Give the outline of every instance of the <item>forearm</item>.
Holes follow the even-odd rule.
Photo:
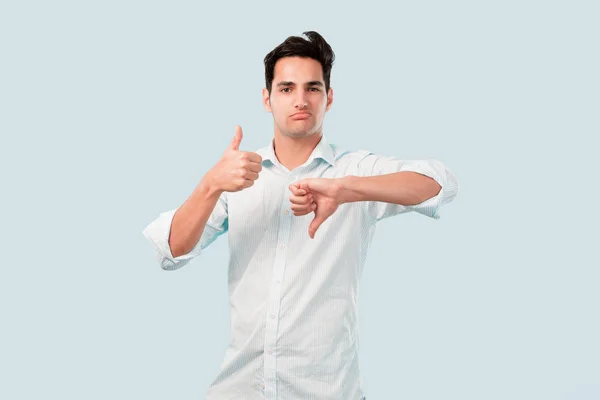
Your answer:
[[[433,179],[427,176],[411,171],[407,171],[381,175],[363,177],[359,176],[347,176],[340,179],[340,202],[343,203],[359,201],[378,201],[398,204],[407,206],[419,204],[426,200],[435,196],[440,192],[441,186]]]
[[[205,176],[186,201],[178,208],[173,217],[169,238],[169,246],[173,257],[177,257],[181,255],[186,254],[193,249],[200,239],[208,219],[213,211],[222,192],[214,187],[206,176]]]

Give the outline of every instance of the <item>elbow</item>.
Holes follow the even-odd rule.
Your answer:
[[[435,197],[439,195],[442,189],[442,187],[437,181],[430,177],[425,176],[424,183],[416,196],[418,199],[418,203],[415,204],[420,204]]]
[[[437,196],[441,193],[442,187],[439,183],[434,180],[434,179],[430,178],[430,183],[428,188],[428,192],[426,198],[422,201],[424,201],[428,200]]]
[[[181,256],[186,255],[192,250],[193,246],[189,248],[184,247],[181,241],[173,240],[172,233],[171,230],[168,240],[167,245],[169,248],[168,256],[172,259],[176,259]],[[176,262],[179,260],[175,260]]]
[[[430,164],[435,174],[436,180],[432,180],[435,184],[435,189],[430,189],[436,193],[429,198],[435,197],[441,194],[441,200],[444,204],[452,201],[457,195],[459,187],[457,178],[451,170],[444,164],[438,160],[431,160]],[[443,185],[443,187],[439,185]]]
[[[175,270],[180,268],[188,264],[195,255],[190,254],[191,250],[185,249],[180,246],[174,245],[167,243],[168,248],[169,247],[168,251],[157,255],[160,267],[164,270],[169,271]]]
[[[169,244],[171,254],[173,258],[176,258],[180,256],[188,253],[188,251],[183,251],[185,250],[179,247],[173,246]]]

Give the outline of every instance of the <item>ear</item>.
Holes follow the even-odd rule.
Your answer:
[[[269,92],[268,92],[267,88],[264,88],[262,89],[263,105],[266,111],[271,112],[272,112],[270,104]]]
[[[330,87],[328,93],[327,100],[326,113],[331,108],[333,101],[334,96],[333,93],[333,88]]]

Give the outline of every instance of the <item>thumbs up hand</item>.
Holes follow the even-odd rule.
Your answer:
[[[253,185],[255,180],[259,178],[259,173],[262,169],[262,158],[258,153],[240,151],[239,147],[243,137],[242,128],[238,125],[234,136],[231,142],[216,165],[207,173],[209,179],[216,189],[220,191],[235,192],[245,189]]]
[[[309,236],[314,239],[315,233],[322,223],[336,211],[339,205],[343,203],[342,196],[343,187],[340,179],[320,178],[307,178],[288,186],[294,195],[289,199],[292,204],[292,210],[300,212],[293,215],[304,215],[314,211],[315,215],[309,226]]]

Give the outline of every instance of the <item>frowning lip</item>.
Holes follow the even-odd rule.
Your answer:
[[[296,119],[305,119],[311,116],[311,114],[307,112],[298,112],[291,115],[291,118]]]

